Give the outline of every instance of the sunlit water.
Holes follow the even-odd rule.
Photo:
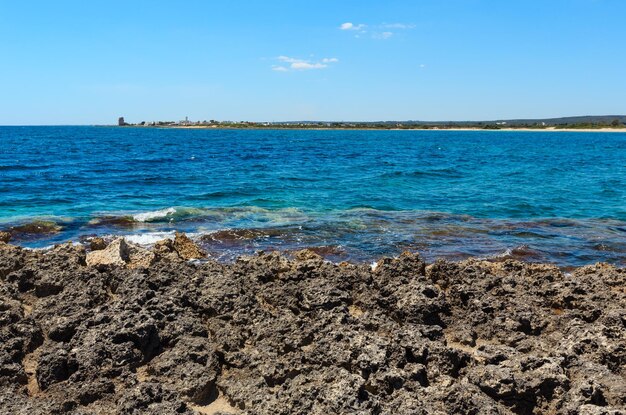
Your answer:
[[[42,219],[55,221],[63,228],[59,233],[39,235],[15,232],[14,242],[33,248],[67,240],[83,240],[90,235],[126,235],[138,243],[151,243],[179,229],[193,234],[215,258],[226,260],[261,249],[291,250],[311,246],[331,260],[370,261],[384,255],[396,255],[404,250],[418,251],[430,260],[439,257],[458,259],[470,256],[512,258],[574,266],[603,261],[626,265],[626,133],[600,133],[472,131],[379,131],[199,130],[87,127],[0,127],[0,229]]]

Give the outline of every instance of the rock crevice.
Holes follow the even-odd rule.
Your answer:
[[[263,253],[226,264],[210,261],[187,261],[202,255],[188,238],[177,235],[177,241],[164,241],[149,250],[118,240],[105,244],[100,240],[89,253],[79,246],[61,245],[47,252],[23,250],[0,242],[0,413],[58,414],[153,413],[290,414],[294,413],[409,414],[617,414],[626,412],[626,271],[600,263],[565,274],[553,266],[506,261],[499,263],[471,260],[457,263],[438,261],[427,266],[416,253],[380,260],[376,266],[328,263],[314,252],[298,252],[291,258],[275,253]]]

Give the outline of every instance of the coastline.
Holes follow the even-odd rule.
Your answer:
[[[369,263],[383,256],[395,256],[406,250],[423,252],[424,260],[433,261],[439,258],[455,261],[473,257],[497,261],[510,259],[539,263],[550,263],[564,270],[600,262],[626,266],[626,252],[623,247],[623,238],[614,230],[626,227],[626,221],[617,219],[534,218],[516,219],[483,218],[441,212],[387,211],[365,208],[337,212],[333,215],[323,216],[293,208],[275,210],[252,206],[248,207],[205,208],[176,206],[147,211],[77,217],[46,217],[0,222],[0,240],[31,249],[46,250],[56,244],[70,242],[87,246],[96,237],[109,242],[120,237],[148,248],[163,238],[172,238],[176,231],[185,232],[213,259],[223,263],[234,262],[240,255],[251,255],[258,251],[279,251],[286,254],[304,249],[312,250],[331,262]],[[351,223],[359,223],[360,230],[356,233]]]
[[[473,128],[468,127],[466,128],[336,128],[330,127],[326,128],[318,127],[313,128],[301,127],[257,127],[253,126],[247,127],[211,126],[146,126],[135,125],[131,126],[125,126],[121,128],[147,128],[170,129],[188,129],[193,130],[197,129],[220,130],[281,130],[324,131],[360,131],[358,130],[367,131],[450,131],[457,132],[470,131],[513,132],[517,131],[524,132],[599,132],[626,133],[626,128],[591,128],[587,129],[567,128],[503,128],[495,129]]]
[[[623,352],[626,270],[603,264],[582,267],[565,274],[554,266],[513,261],[494,263],[477,260],[424,262],[418,254],[407,252],[396,258],[383,258],[374,264],[330,264],[312,251],[299,251],[288,257],[274,252],[239,258],[233,265],[195,259],[204,254],[182,234],[173,241],[157,243],[152,251],[119,240],[103,245],[99,240],[88,249],[63,243],[46,252],[30,251],[0,242],[0,303],[6,329],[0,349],[0,413],[18,413],[26,408],[35,413],[62,413],[67,412],[128,413],[149,408],[152,413],[221,413],[227,414],[324,413],[515,413],[578,412],[580,408],[610,412],[624,410],[626,356]]]

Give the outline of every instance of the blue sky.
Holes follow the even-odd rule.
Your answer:
[[[210,1],[18,1],[0,0],[0,124],[87,124],[112,123],[122,114],[130,122],[179,119],[262,120],[455,120],[542,117],[594,114],[626,114],[626,1],[620,0],[423,0]]]

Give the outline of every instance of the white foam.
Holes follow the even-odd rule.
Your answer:
[[[64,243],[60,243],[62,244],[54,244],[48,245],[41,247],[37,247],[33,248],[29,247],[23,247],[23,249],[39,252],[44,252],[44,253],[53,249],[57,246],[60,245],[64,245]],[[67,243],[71,244],[73,246],[83,246],[83,243],[82,243],[78,241],[68,241]]]
[[[174,231],[170,232],[152,232],[136,234],[126,235],[125,234],[124,239],[128,242],[133,243],[139,245],[146,246],[155,244],[157,241],[165,239],[173,239],[175,235]]]
[[[154,219],[167,217],[168,215],[172,215],[176,213],[176,209],[172,207],[169,208],[155,211],[145,212],[133,215],[133,220],[140,222],[146,222]]]

